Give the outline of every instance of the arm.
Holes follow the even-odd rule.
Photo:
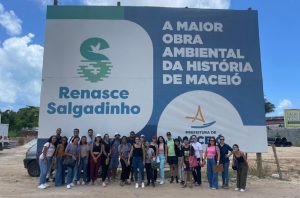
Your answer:
[[[130,164],[130,158],[131,160],[133,150],[133,146],[131,146],[131,148],[128,158],[128,164]]]
[[[145,150],[142,146],[143,158],[143,163],[145,166]]]
[[[221,163],[220,162],[220,151],[219,147],[215,147],[218,149],[216,149],[217,155],[217,164]]]
[[[107,153],[106,153],[104,144],[101,144],[101,153],[103,153],[106,157],[107,155]]]

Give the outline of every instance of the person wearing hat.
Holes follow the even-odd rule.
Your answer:
[[[111,158],[109,168],[109,172],[111,176],[111,180],[113,181],[116,180],[117,173],[117,169],[119,164],[119,148],[118,150],[120,143],[120,134],[116,132],[113,140],[111,144]]]
[[[173,183],[174,181],[174,176],[176,180],[176,183],[178,183],[178,157],[176,156],[175,149],[175,143],[172,137],[171,132],[167,132],[167,151],[167,161],[170,167],[170,174],[171,178],[170,183]]]

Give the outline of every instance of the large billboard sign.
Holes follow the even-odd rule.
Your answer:
[[[118,132],[126,136],[131,130],[150,138],[154,135],[165,135],[167,131],[171,131],[174,137],[196,135],[201,143],[207,143],[207,139],[212,136],[224,135],[229,144],[237,143],[247,152],[262,152],[267,150],[265,123],[264,100],[262,84],[258,30],[257,11],[249,10],[242,11],[228,10],[208,10],[184,8],[128,7],[91,7],[69,6],[49,6],[47,15],[40,116],[39,125],[39,138],[46,138],[55,132],[56,128],[61,127],[66,135],[71,135],[74,128],[79,128],[82,136],[90,128],[101,134]]]

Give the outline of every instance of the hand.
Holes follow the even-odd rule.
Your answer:
[[[145,161],[143,161],[143,165],[145,166]]]
[[[76,158],[73,154],[72,157],[75,161],[76,159]]]

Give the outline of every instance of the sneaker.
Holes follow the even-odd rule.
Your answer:
[[[104,181],[102,184],[103,187],[106,187],[106,183]]]
[[[163,185],[164,183],[164,181],[160,181],[160,185]]]
[[[77,185],[80,185],[80,181],[77,181]]]
[[[83,182],[82,181],[81,185],[85,185],[87,183]]]
[[[210,188],[213,190],[216,190],[216,188],[214,187]]]
[[[139,184],[137,182],[135,185],[135,188],[138,188],[139,186]]]
[[[49,184],[47,183],[42,184],[47,188],[49,187]]]
[[[172,175],[171,178],[170,183],[173,183],[174,179],[174,177]]]
[[[73,187],[76,185],[73,183],[71,183],[70,186]]]
[[[142,189],[143,188],[145,187],[144,182],[141,183],[141,184]]]
[[[177,176],[175,177],[176,183],[179,183],[178,177]]]
[[[243,189],[240,189],[240,192],[245,192],[247,190]]]
[[[240,189],[239,188],[235,188],[235,191],[239,191]]]
[[[68,186],[67,184],[67,189],[70,189],[71,187],[70,183]]]
[[[40,189],[45,189],[47,187],[43,184],[42,184],[37,187]]]
[[[150,182],[147,182],[146,184],[147,188],[150,184]]]

